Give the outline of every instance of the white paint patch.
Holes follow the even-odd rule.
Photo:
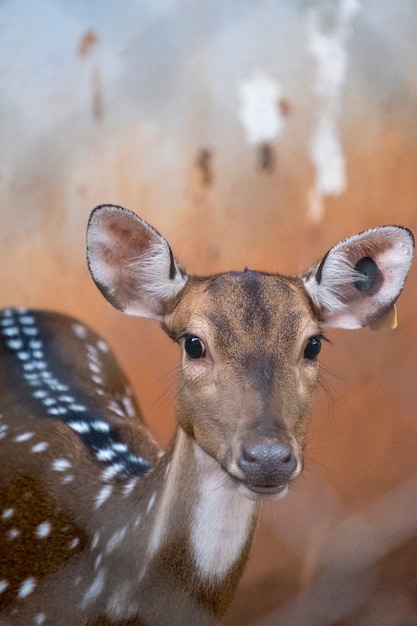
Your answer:
[[[16,538],[20,535],[20,531],[18,529],[14,528],[13,528],[8,531],[7,535],[10,540],[12,540]]]
[[[34,621],[35,625],[40,626],[44,623],[46,619],[46,615],[44,613],[40,613],[36,615]]]
[[[79,538],[76,538],[72,540],[69,545],[69,549],[72,550],[76,548],[79,544],[80,542]]]
[[[36,586],[36,580],[32,577],[30,577],[22,582],[19,588],[18,594],[17,594],[19,599],[22,599],[26,597],[31,594],[34,590]]]
[[[196,566],[202,577],[213,582],[224,577],[240,557],[242,551],[247,541],[253,517],[257,507],[256,503],[240,495],[235,487],[215,461],[209,457],[195,444],[195,454],[199,467],[198,473],[201,477],[199,498],[194,510],[191,534],[191,542]]]
[[[315,194],[311,192],[309,213],[311,218],[318,222],[323,216],[323,205],[320,199],[324,196],[344,193],[347,184],[345,159],[337,127],[342,90],[346,79],[348,61],[347,44],[351,31],[351,23],[361,7],[358,0],[342,0],[330,11],[326,4],[316,3],[308,9],[307,36],[307,48],[316,63],[316,72],[313,90],[316,96],[319,109],[316,125],[313,131],[310,144],[310,155],[316,171]]]
[[[48,537],[51,531],[51,525],[50,523],[46,521],[38,525],[35,531],[36,536],[39,538],[43,538]]]
[[[278,81],[269,76],[264,72],[258,71],[245,80],[241,81],[239,86],[240,106],[238,116],[245,129],[248,141],[253,144],[257,145],[271,142],[277,139],[282,132],[285,125],[285,118],[280,112],[278,105],[282,94]]]
[[[6,508],[2,513],[2,519],[10,519],[14,514],[15,510],[12,508]]]

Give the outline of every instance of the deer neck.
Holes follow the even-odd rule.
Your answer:
[[[246,552],[248,541],[251,539],[258,511],[258,504],[242,496],[226,473],[221,469],[217,462],[208,455],[179,427],[163,462],[164,476],[159,476],[160,488],[155,506],[149,545],[150,555],[155,555],[171,543],[181,537],[195,566],[196,575],[208,582],[216,583],[224,579]]]
[[[128,495],[130,483],[121,486],[119,507],[112,506],[111,525],[93,547],[102,557],[96,556],[95,581],[103,569],[113,578],[112,585],[119,591],[113,595],[120,599],[123,580],[129,588],[124,597],[124,606],[107,604],[107,614],[124,618],[127,605],[140,606],[142,615],[158,616],[163,624],[164,615],[182,615],[186,607],[195,606],[195,611],[187,616],[205,625],[207,616],[220,615],[228,605],[246,562],[256,522],[259,505],[241,495],[225,472],[179,426],[168,449],[150,473],[139,479]],[[166,581],[163,599],[155,592],[162,575]],[[135,590],[131,584],[132,580],[137,580]],[[212,623],[211,616],[206,623]]]

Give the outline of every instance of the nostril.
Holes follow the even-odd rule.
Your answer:
[[[277,461],[285,464],[291,462],[294,457],[293,447],[288,444],[282,443],[267,444],[269,443],[250,443],[242,446],[242,456],[246,462],[261,463],[271,461]]]
[[[298,462],[296,454],[293,448],[290,444],[279,442],[261,442],[248,442],[242,445],[240,458],[238,462],[239,467],[244,473],[248,480],[254,483],[261,483],[265,484],[283,480],[289,480],[296,470]]]

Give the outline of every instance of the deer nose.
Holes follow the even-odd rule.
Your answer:
[[[292,445],[287,443],[266,441],[256,441],[243,444],[241,448],[241,455],[238,461],[238,465],[243,472],[247,481],[255,485],[264,486],[272,486],[282,482],[287,483],[296,471],[298,464],[298,460],[296,454]]]

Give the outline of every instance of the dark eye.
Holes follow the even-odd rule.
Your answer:
[[[205,347],[202,341],[198,337],[191,335],[185,336],[184,346],[185,350],[189,357],[193,359],[197,359],[202,358],[205,354]]]
[[[304,353],[304,357],[309,360],[315,360],[319,354],[321,350],[321,336],[312,336],[308,341],[305,348]]]

